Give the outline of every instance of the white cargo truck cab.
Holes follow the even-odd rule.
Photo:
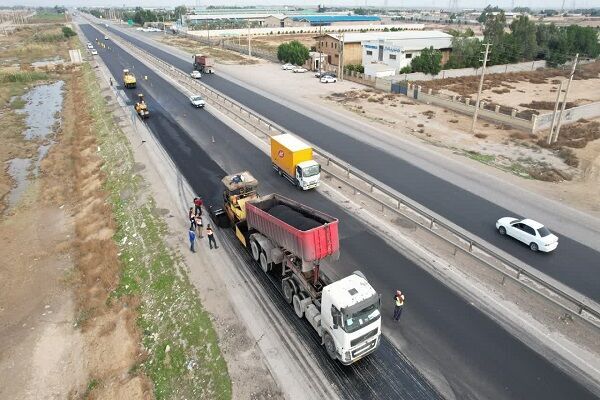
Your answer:
[[[319,183],[320,179],[320,171],[321,169],[320,164],[313,160],[309,160],[297,164],[296,171],[296,179],[298,183],[298,186],[304,190],[306,190],[317,187]]]
[[[351,275],[323,287],[320,303],[320,314],[314,304],[309,303],[305,312],[306,317],[320,335],[323,343],[330,357],[338,359],[342,364],[348,365],[373,352],[379,346],[381,331],[380,298],[378,294],[358,270]]]

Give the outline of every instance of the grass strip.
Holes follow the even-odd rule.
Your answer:
[[[117,224],[117,229],[114,238],[120,248],[120,260],[122,264],[122,274],[119,285],[112,294],[111,299],[134,297],[139,298],[138,323],[142,336],[142,345],[149,356],[139,367],[153,380],[156,398],[231,399],[231,383],[225,362],[220,352],[217,337],[208,314],[203,308],[194,287],[189,281],[185,265],[165,243],[164,236],[167,232],[165,222],[154,214],[154,200],[141,194],[142,178],[134,172],[133,154],[127,138],[114,122],[90,66],[86,63],[84,73],[90,112],[95,122],[93,128],[97,133],[100,154],[104,160],[103,169],[107,177],[105,185]]]

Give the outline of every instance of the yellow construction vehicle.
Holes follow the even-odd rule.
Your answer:
[[[135,104],[135,109],[139,116],[143,119],[147,118],[149,117],[149,113],[148,108],[146,103],[145,102],[143,93],[139,93],[138,96],[138,100]]]
[[[135,88],[136,86],[136,78],[134,74],[127,69],[123,69],[123,83],[125,88]]]
[[[258,182],[247,170],[240,173],[226,176],[222,180],[224,187],[223,198],[224,202],[223,209],[216,214],[226,214],[229,224],[235,226],[238,222],[245,221],[246,217],[246,211],[245,206],[246,202],[259,198],[257,191]],[[219,221],[219,225],[224,226],[223,221]]]

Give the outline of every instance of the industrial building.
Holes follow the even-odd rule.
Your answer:
[[[404,67],[410,65],[413,58],[419,55],[424,48],[432,47],[442,52],[442,65],[448,61],[451,52],[452,44],[452,36],[448,34],[438,31],[424,31],[416,32],[404,31],[399,33],[393,37],[382,37],[370,40],[366,40],[362,42],[362,64],[365,68],[365,73],[369,64],[382,64],[394,69],[397,74]]]
[[[343,61],[345,65],[352,64],[363,64],[363,53],[362,42],[398,39],[419,38],[424,38],[428,35],[423,33],[423,31],[415,30],[400,30],[402,31],[388,32],[379,31],[360,33],[362,32],[330,33],[316,37],[321,52],[327,55],[327,62],[331,65],[339,65],[342,48],[343,41]],[[414,28],[415,29],[422,29],[422,25],[416,25],[404,24],[401,28],[406,29]]]
[[[291,26],[329,26],[342,25],[346,26],[351,25],[377,25],[381,24],[381,19],[379,16],[357,15],[299,15],[295,16],[289,16],[284,19],[284,27]]]
[[[182,17],[182,25],[189,25],[218,22],[219,21],[236,21],[258,27],[270,28],[291,27],[330,26],[335,26],[342,25],[346,26],[355,25],[377,25],[381,24],[381,18],[377,16],[343,15],[335,14],[309,15],[296,15],[269,13],[226,13],[220,14],[208,13],[206,14],[188,14]]]

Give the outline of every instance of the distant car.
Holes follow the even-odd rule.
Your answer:
[[[96,49],[92,49],[91,52],[92,55],[98,55],[98,53]]]
[[[109,37],[108,36],[104,36],[104,40],[109,40]]]
[[[93,49],[93,45],[90,43],[88,43],[87,46],[88,49]]]
[[[283,70],[292,70],[296,67],[292,64],[288,63],[284,64],[283,64],[281,68]]]
[[[321,83],[333,83],[337,82],[337,78],[333,76],[329,75],[325,75],[321,77],[320,80]]]
[[[197,95],[191,95],[189,99],[192,105],[197,108],[203,108],[206,104],[204,100],[201,96]]]
[[[292,72],[297,73],[303,73],[308,72],[308,69],[307,69],[303,67],[296,67],[292,69]]]
[[[496,228],[501,235],[508,235],[528,245],[532,251],[550,252],[556,249],[558,245],[558,237],[551,233],[545,226],[540,223],[530,219],[525,219],[521,220],[510,217],[499,218],[496,224]]]
[[[190,76],[195,79],[200,79],[202,77],[202,73],[201,75],[200,71],[195,70],[191,72]]]

